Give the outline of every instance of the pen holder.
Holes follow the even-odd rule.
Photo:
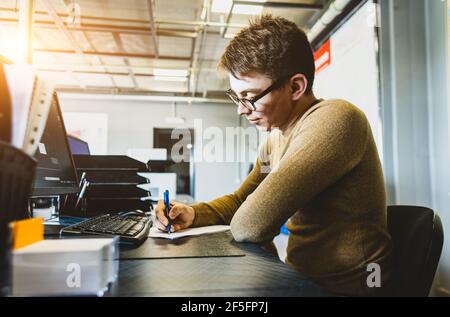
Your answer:
[[[83,217],[88,217],[87,210],[87,200],[86,198],[82,198],[78,200],[78,197],[79,193],[77,194],[70,194],[66,195],[64,199],[63,198],[61,202],[59,214],[62,215],[66,216]]]
[[[23,219],[30,217],[28,203],[31,192],[32,183],[34,178],[36,166],[36,161],[31,157],[20,150],[7,143],[0,141],[0,293],[7,296],[10,285],[10,276],[11,272],[10,267],[11,263],[10,258],[11,237],[9,227],[10,222]]]

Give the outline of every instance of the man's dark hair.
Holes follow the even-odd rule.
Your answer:
[[[253,71],[266,75],[274,81],[288,75],[299,73],[304,74],[307,79],[308,83],[306,90],[306,94],[311,94],[315,75],[315,67],[312,49],[305,32],[298,27],[295,23],[281,17],[274,17],[271,15],[263,15],[251,21],[249,26],[243,29],[231,40],[221,58],[219,64],[219,68],[228,71],[235,77],[248,74]]]

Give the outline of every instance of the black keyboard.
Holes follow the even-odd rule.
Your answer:
[[[151,218],[143,214],[141,215],[137,215],[133,213],[132,215],[122,214],[107,214],[94,217],[64,228],[61,231],[61,235],[90,235],[113,236],[120,236],[120,243],[140,244],[147,238],[152,224]]]

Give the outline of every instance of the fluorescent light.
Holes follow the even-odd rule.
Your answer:
[[[106,93],[88,93],[90,92],[82,93],[66,93],[62,92],[57,95],[62,99],[81,100],[120,100],[131,101],[129,100],[138,101],[152,101],[165,102],[200,103],[215,103],[226,104],[232,106],[233,104],[229,100],[225,99],[218,99],[195,97],[173,96],[151,95],[135,95],[125,94],[125,95]]]
[[[266,0],[253,0],[255,3],[255,5],[243,4],[238,4],[234,5],[232,13],[234,14],[251,15],[257,15],[261,14],[263,10],[263,6],[256,4],[257,3],[262,3]],[[229,13],[233,3],[233,0],[213,0],[211,8],[211,12],[218,13],[223,13],[221,14]]]
[[[233,1],[231,0],[213,0],[211,8],[211,12],[218,13],[227,13],[230,11],[232,4]]]
[[[156,76],[163,76],[182,77],[187,77],[188,75],[188,70],[182,69],[164,69],[156,68],[153,70],[153,74]]]
[[[263,6],[259,5],[244,5],[238,4],[233,7],[233,14],[252,15],[259,15],[261,14],[263,10]]]
[[[164,69],[156,68],[153,70],[154,78],[155,80],[162,81],[168,81],[183,82],[187,81],[188,71],[189,70],[181,69]]]
[[[154,79],[158,81],[166,81],[179,82],[183,82],[187,81],[187,77],[171,76],[154,76]]]

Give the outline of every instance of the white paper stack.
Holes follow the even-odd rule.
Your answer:
[[[32,156],[34,155],[45,128],[54,90],[54,85],[38,76],[31,65],[20,65],[8,64],[4,66],[7,83],[12,105],[12,144],[18,148],[23,150],[28,154]]]
[[[64,296],[81,295],[102,296],[107,289],[109,284],[116,280],[118,273],[118,238],[96,238],[92,239],[76,239],[44,240],[14,251],[13,256],[12,296]]]

